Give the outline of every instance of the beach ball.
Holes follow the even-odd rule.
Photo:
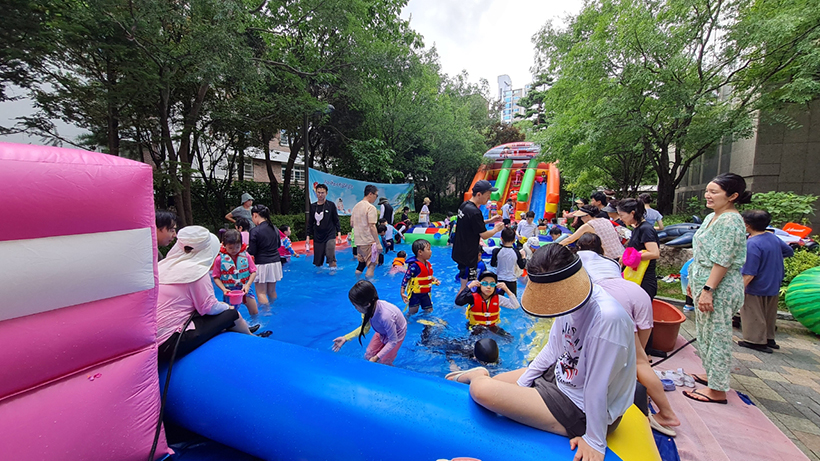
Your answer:
[[[820,267],[816,267],[805,270],[795,277],[788,286],[786,293],[785,300],[787,306],[794,317],[797,320],[815,334],[820,334]]]

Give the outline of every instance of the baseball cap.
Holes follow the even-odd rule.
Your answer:
[[[492,192],[498,191],[498,188],[493,187],[489,181],[485,180],[480,180],[476,182],[472,189],[473,194],[480,193],[488,191],[494,191]]]

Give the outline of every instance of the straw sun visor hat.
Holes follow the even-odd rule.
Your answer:
[[[594,206],[590,205],[584,205],[578,210],[571,214],[571,216],[575,217],[592,216],[596,216],[599,212],[598,208]]]
[[[555,317],[571,313],[583,306],[591,297],[593,288],[592,283],[579,257],[573,254],[570,263],[562,268],[544,273],[541,268],[546,257],[564,251],[569,252],[568,249],[555,245],[544,245],[537,250],[527,264],[528,280],[524,293],[521,300],[522,309],[529,314],[538,317]]]
[[[385,197],[381,197],[378,203],[381,204],[389,203],[389,200]]]

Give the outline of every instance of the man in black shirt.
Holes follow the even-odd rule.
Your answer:
[[[591,195],[590,200],[590,204],[596,207],[599,211],[597,215],[592,217],[598,218],[602,218],[609,219],[609,215],[602,209],[607,206],[608,201],[607,197],[605,193],[600,191],[596,191]]]
[[[393,218],[394,212],[393,208],[390,204],[388,199],[385,197],[379,198],[380,212],[380,219],[382,218],[386,220],[389,225],[393,226]]]
[[[341,230],[336,206],[332,203],[326,201],[328,189],[325,184],[318,184],[315,189],[318,200],[310,205],[306,233],[306,245],[309,249],[311,235],[314,237],[314,265],[323,266],[325,258],[330,267],[336,267],[335,246]]]
[[[501,216],[496,215],[485,221],[478,206],[485,205],[489,200],[492,192],[499,190],[491,185],[489,181],[480,180],[473,186],[471,199],[465,202],[459,207],[456,231],[452,238],[453,243],[452,258],[458,265],[462,291],[469,281],[477,279],[478,253],[480,249],[480,239],[490,238],[504,228]],[[487,223],[495,223],[494,228],[489,230],[485,229]]]

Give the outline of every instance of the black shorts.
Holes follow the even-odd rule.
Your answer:
[[[182,338],[179,343],[175,360],[177,360],[191,352],[226,329],[233,327],[239,316],[238,312],[234,309],[230,309],[215,315],[210,315],[202,316],[196,314],[192,321],[194,328],[187,330],[182,334]],[[180,337],[180,333],[178,332],[173,334],[170,338],[160,345],[158,351],[159,361],[166,362],[170,360],[172,354],[178,338]]]
[[[410,308],[417,306],[421,306],[422,309],[427,310],[433,309],[433,305],[429,293],[415,293],[410,296],[408,304]]]
[[[463,280],[465,279],[469,282],[470,281],[477,280],[479,274],[477,272],[477,266],[469,266],[458,264],[459,278]]]
[[[586,431],[586,417],[584,412],[580,410],[570,398],[560,390],[556,382],[554,373],[555,365],[552,365],[537,378],[533,382],[531,387],[535,388],[539,393],[549,410],[555,418],[557,422],[563,426],[567,432],[569,438],[579,437],[584,435]],[[621,418],[619,417],[608,427],[607,434],[611,433],[619,425]]]
[[[517,281],[505,281],[499,280],[499,282],[503,282],[509,289],[513,294],[517,296]]]

